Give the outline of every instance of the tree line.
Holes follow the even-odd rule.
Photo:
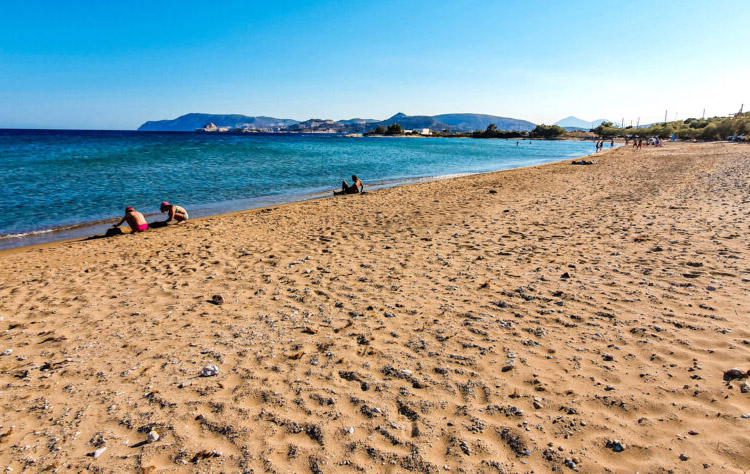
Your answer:
[[[656,136],[663,139],[668,139],[674,134],[676,138],[686,140],[694,139],[711,141],[728,139],[736,135],[750,137],[750,112],[728,117],[716,117],[704,119],[691,118],[680,121],[674,121],[636,128],[630,126],[623,128],[616,127],[610,122],[604,122],[592,131],[605,138],[633,136]]]

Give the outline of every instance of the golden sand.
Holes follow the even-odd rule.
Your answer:
[[[157,472],[258,472],[451,471],[482,472],[615,471],[740,472],[750,469],[750,414],[750,395],[739,388],[748,379],[722,380],[728,368],[750,369],[750,249],[748,238],[750,147],[726,144],[671,144],[661,149],[618,149],[597,154],[595,166],[574,166],[568,162],[413,185],[192,221],[187,224],[101,240],[68,242],[0,254],[0,351],[13,350],[0,358],[0,469]]]

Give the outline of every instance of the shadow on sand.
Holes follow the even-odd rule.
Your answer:
[[[131,235],[132,231],[127,232],[118,227],[110,227],[104,234],[100,234],[87,237],[81,240],[83,241],[98,240],[98,239],[109,238],[124,235]],[[160,220],[159,222],[149,223],[149,229],[153,229],[166,227],[169,224]]]

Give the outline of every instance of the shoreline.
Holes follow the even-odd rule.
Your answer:
[[[750,272],[745,190],[750,179],[750,149],[726,144],[677,144],[637,151],[622,147],[593,156],[594,166],[573,166],[570,160],[383,189],[376,192],[309,201],[194,220],[162,230],[83,242],[67,242],[0,252],[0,441],[0,464],[14,469],[135,472],[278,471],[539,472],[576,468],[583,472],[709,471],[744,472],[750,464],[750,378],[743,375],[750,367]]]
[[[88,222],[84,222],[51,229],[43,229],[21,234],[14,234],[0,235],[0,256],[4,252],[19,249],[31,248],[41,245],[82,241],[104,235],[88,233],[88,228],[93,232],[106,232],[110,225],[118,221],[122,217],[114,217]],[[208,218],[261,210],[291,204],[331,197],[327,194],[323,195],[324,191],[317,192],[272,196],[259,196],[238,201],[248,202],[257,201],[266,203],[259,206],[226,211],[226,203],[213,203],[215,207],[220,207],[215,214],[210,210],[212,206],[208,204],[190,213],[198,216],[190,221]],[[407,178],[383,182],[367,186],[366,193],[368,189],[376,190],[409,185],[425,182],[469,176],[475,176],[506,171],[515,169],[553,164],[569,160],[588,158],[619,148],[619,145],[614,148],[606,148],[597,154],[587,155],[544,163],[524,166],[518,166],[491,171],[476,173],[469,172],[465,173]],[[159,213],[143,214],[148,218],[162,215]],[[33,242],[28,245],[21,242],[29,240]],[[62,234],[72,235],[58,238]],[[215,206],[219,204],[224,204],[224,206]]]

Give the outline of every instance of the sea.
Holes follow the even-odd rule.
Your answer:
[[[355,173],[365,183],[365,191],[414,182],[501,170],[581,157],[594,153],[594,142],[413,137],[352,137],[312,134],[256,134],[166,133],[121,131],[23,130],[0,130],[0,250],[59,240],[81,238],[102,233],[124,214],[125,207],[132,206],[143,213],[149,221],[160,220],[159,204],[165,200],[185,207],[192,218],[219,214],[329,196]]]

